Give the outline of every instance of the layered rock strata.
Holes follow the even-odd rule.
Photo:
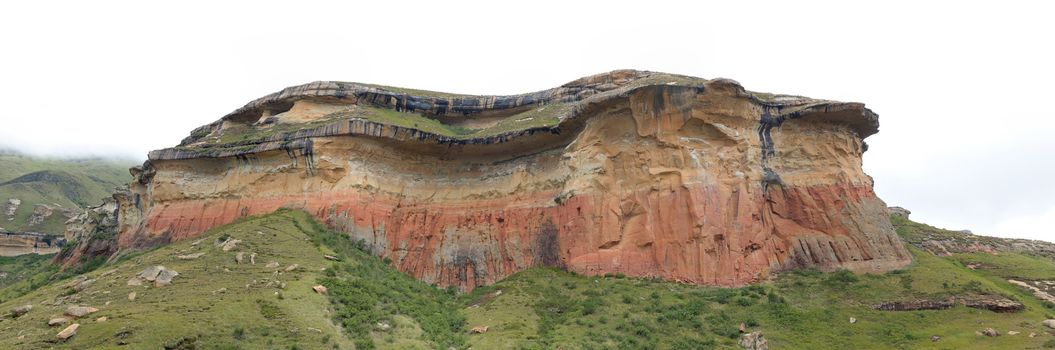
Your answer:
[[[585,274],[621,273],[694,283],[730,286],[755,282],[778,270],[803,267],[881,272],[907,265],[911,258],[892,228],[885,205],[872,191],[872,180],[861,169],[864,138],[879,131],[877,115],[860,104],[748,92],[733,80],[712,80],[643,71],[616,71],[580,79],[550,90],[511,96],[468,96],[340,82],[319,82],[288,88],[252,102],[216,122],[197,129],[177,147],[150,152],[149,161],[133,170],[134,180],[119,207],[118,248],[141,248],[189,238],[238,218],[288,207],[306,210],[333,229],[365,241],[374,253],[391,259],[393,265],[422,280],[466,289],[490,283],[531,266],[554,266]]]

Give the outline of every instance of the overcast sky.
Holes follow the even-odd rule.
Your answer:
[[[357,81],[460,93],[513,94],[549,88],[585,75],[626,68],[671,72],[709,78],[724,77],[737,80],[749,89],[865,103],[881,116],[881,133],[869,138],[864,168],[875,178],[877,192],[888,204],[908,207],[916,220],[951,229],[968,229],[981,234],[1055,240],[1055,168],[1052,97],[1055,78],[1055,7],[1049,2],[874,2],[853,5],[843,1],[808,3],[727,1],[686,8],[685,3],[652,0],[620,4],[613,2],[544,1],[459,3],[378,1],[358,3],[292,2],[281,4],[260,2],[8,1],[0,5],[0,145],[44,155],[116,155],[143,158],[148,150],[174,146],[195,127],[211,122],[253,99],[285,87],[317,80]]]

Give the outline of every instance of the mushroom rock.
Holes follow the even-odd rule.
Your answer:
[[[196,129],[176,147],[150,152],[147,162],[131,170],[134,179],[121,197],[116,249],[148,247],[198,236],[207,229],[245,217],[287,208],[303,209],[331,228],[365,241],[374,254],[390,258],[395,267],[423,281],[468,290],[533,266],[552,266],[590,275],[610,273],[663,278],[687,283],[732,286],[754,283],[780,270],[809,267],[877,273],[905,266],[912,259],[891,226],[887,206],[874,193],[872,179],[861,170],[864,138],[878,132],[878,116],[862,104],[750,92],[731,79],[707,79],[643,71],[623,70],[582,78],[552,89],[512,96],[471,96],[340,82],[318,82],[287,88],[254,101],[214,122]]]

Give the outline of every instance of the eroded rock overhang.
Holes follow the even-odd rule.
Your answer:
[[[415,148],[422,150],[421,145],[432,145],[439,149],[452,145],[491,145],[486,148],[479,148],[480,152],[497,154],[510,153],[508,148],[501,145],[516,140],[515,148],[520,151],[530,148],[551,148],[560,145],[583,128],[585,120],[614,105],[625,104],[630,95],[646,89],[691,89],[701,93],[712,89],[725,90],[757,104],[762,113],[762,123],[778,127],[784,120],[805,118],[847,126],[863,139],[878,132],[878,116],[862,103],[822,100],[790,95],[779,95],[747,91],[738,82],[728,79],[705,79],[672,74],[630,70],[620,70],[578,79],[555,88],[531,93],[503,96],[465,95],[406,89],[350,82],[321,81],[290,87],[252,101],[215,122],[195,129],[179,146],[153,151],[148,154],[148,160],[170,160],[204,158],[234,157],[275,150],[291,152],[310,151],[312,138],[348,135],[383,138],[415,144]],[[263,135],[257,138],[230,142],[218,142],[208,138],[223,132],[226,125],[237,124],[258,127],[268,118],[290,110],[299,101],[311,101],[324,104],[366,106],[414,115],[424,119],[447,125],[480,119],[515,116],[537,108],[560,105],[543,117],[552,118],[553,122],[486,133],[455,134],[438,132],[409,125],[352,117],[305,124],[294,129]]]

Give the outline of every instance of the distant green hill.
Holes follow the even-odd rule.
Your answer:
[[[284,210],[271,215],[250,218],[206,232],[203,236],[120,258],[117,262],[97,267],[101,259],[78,271],[60,273],[33,260],[13,259],[7,263],[25,267],[20,276],[32,275],[0,289],[0,311],[31,303],[34,309],[19,318],[0,318],[0,349],[46,348],[321,349],[739,349],[740,324],[748,331],[762,331],[773,349],[1038,349],[1055,347],[1055,330],[1042,326],[1042,320],[1055,317],[1055,304],[1047,303],[1007,280],[1055,281],[1055,261],[1042,256],[1017,252],[933,254],[911,246],[915,261],[906,269],[878,275],[803,270],[784,273],[763,284],[741,288],[716,288],[618,276],[583,276],[548,268],[533,268],[467,294],[436,288],[402,274],[343,235],[325,230],[306,213]],[[74,321],[80,324],[77,335],[65,342],[55,342],[55,335],[67,325],[49,327],[46,323],[72,305],[94,306],[100,311]],[[180,273],[169,286],[130,286],[127,282],[146,268],[157,264]],[[1022,304],[1018,312],[998,312],[964,306],[960,300],[999,299]],[[882,311],[875,308],[881,303],[953,300],[934,310]],[[900,219],[894,221],[902,235],[916,237],[921,234],[964,235]],[[233,239],[242,241],[226,252],[219,243]],[[311,290],[316,284],[329,288],[325,296]],[[82,289],[73,288],[80,280],[92,280]],[[1000,336],[979,335],[990,327]],[[9,265],[4,272],[21,273]]]
[[[66,159],[33,157],[9,152],[0,152],[0,228],[15,232],[29,231],[56,234],[63,234],[64,224],[70,213],[79,213],[82,208],[100,203],[103,198],[110,196],[114,187],[126,184],[130,178],[127,170],[135,161],[110,160],[97,158],[87,159]],[[19,203],[12,215],[7,215],[11,199],[15,199]],[[39,210],[37,218],[33,220],[35,209]],[[47,207],[38,209],[39,204]]]

